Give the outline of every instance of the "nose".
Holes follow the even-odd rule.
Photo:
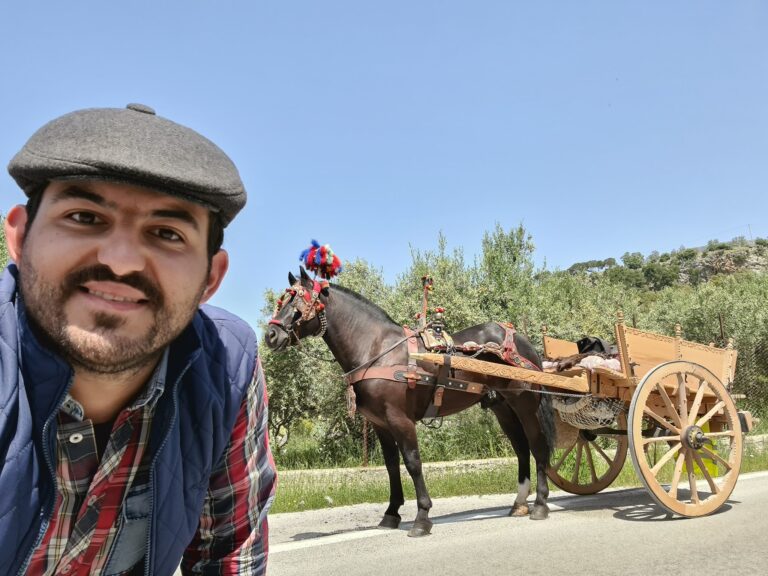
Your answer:
[[[121,276],[134,272],[144,270],[146,263],[146,258],[143,252],[139,239],[133,234],[128,231],[118,229],[105,238],[98,252],[98,259],[100,263],[109,267],[116,275]]]
[[[282,335],[280,331],[274,326],[270,326],[267,331],[265,337],[266,344],[269,348],[274,350],[278,348],[281,343]]]

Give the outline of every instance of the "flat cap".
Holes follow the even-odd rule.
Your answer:
[[[79,110],[52,120],[37,131],[9,163],[7,170],[28,196],[42,189],[50,180],[72,178],[101,179],[133,183],[203,204],[219,215],[223,225],[227,225],[246,203],[246,193],[237,169],[229,157],[214,143],[193,130],[156,115],[154,109],[141,104],[129,104],[125,109],[99,108]]]

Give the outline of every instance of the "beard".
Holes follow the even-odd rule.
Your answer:
[[[32,329],[41,341],[75,367],[96,374],[114,374],[137,371],[156,361],[163,349],[189,325],[200,303],[205,287],[205,278],[198,290],[184,300],[177,300],[170,305],[157,284],[139,272],[117,277],[107,266],[99,265],[82,268],[69,273],[60,283],[52,283],[42,279],[37,269],[28,259],[19,270],[21,293]],[[81,286],[90,280],[119,282],[140,290],[146,295],[146,305],[152,313],[153,319],[145,329],[131,333],[126,327],[127,319],[123,316],[100,312],[92,313],[88,326],[76,325],[68,320],[65,305],[76,292],[83,290]]]

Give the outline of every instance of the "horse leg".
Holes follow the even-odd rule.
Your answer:
[[[375,426],[374,427],[382,448],[382,452],[388,474],[390,487],[390,496],[389,505],[379,525],[382,528],[396,529],[400,526],[401,517],[399,513],[399,509],[404,503],[404,498],[401,480],[400,467],[400,455],[394,438],[390,432],[386,429]]]
[[[491,406],[503,431],[510,441],[518,460],[518,490],[516,499],[508,516],[528,516],[529,510],[526,500],[530,494],[530,452],[529,445],[520,420],[507,402],[502,399]]]
[[[537,482],[536,498],[533,511],[530,517],[534,520],[542,520],[547,518],[549,514],[549,508],[547,504],[547,499],[549,495],[548,480],[546,472],[551,452],[550,440],[553,433],[552,424],[542,420],[544,416],[539,410],[539,403],[544,401],[532,393],[525,393],[520,395],[519,402],[515,405],[532,453],[536,462]]]
[[[404,463],[414,484],[418,511],[416,518],[408,536],[415,537],[425,536],[430,534],[433,523],[429,518],[429,511],[433,505],[427,490],[422,471],[422,464],[419,451],[415,423],[404,416],[391,426],[391,430],[400,448]]]

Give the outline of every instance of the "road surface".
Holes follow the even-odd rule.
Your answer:
[[[405,521],[398,531],[375,529],[385,506],[369,504],[306,512],[270,515],[270,576],[391,575],[449,576],[454,575],[604,575],[667,574],[678,576],[711,574],[768,575],[768,471],[742,475],[729,501],[714,515],[692,519],[669,517],[643,489],[616,489],[592,496],[575,496],[553,491],[550,498],[551,517],[544,521],[506,517],[514,495],[435,499],[431,515],[435,524],[429,537],[408,539],[407,532],[417,511],[412,500],[401,510]]]

